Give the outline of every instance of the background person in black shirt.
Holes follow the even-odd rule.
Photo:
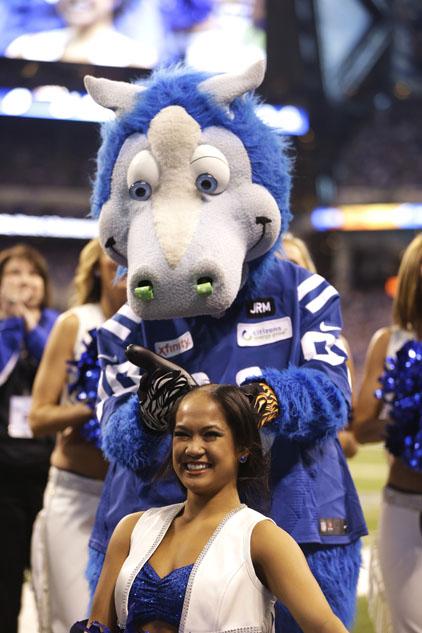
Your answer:
[[[53,443],[52,438],[33,439],[28,422],[28,416],[32,386],[42,353],[57,313],[47,307],[49,299],[47,268],[44,258],[33,248],[23,245],[18,245],[0,253],[0,541],[2,545],[0,556],[0,632],[16,633],[24,569],[28,566],[30,541],[34,518],[41,507]]]

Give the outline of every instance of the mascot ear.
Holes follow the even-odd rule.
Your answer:
[[[138,85],[125,82],[109,80],[104,78],[98,78],[87,75],[84,79],[84,83],[87,91],[97,104],[115,111],[118,115],[132,110],[137,96],[146,89],[145,87]]]
[[[212,95],[219,104],[227,106],[237,97],[255,89],[262,83],[265,73],[266,65],[264,60],[259,60],[249,67],[242,74],[221,74],[213,76],[205,80],[198,86],[201,91]]]

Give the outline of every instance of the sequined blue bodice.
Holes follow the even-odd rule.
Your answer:
[[[125,633],[136,633],[139,626],[145,623],[160,620],[178,628],[180,622],[187,585],[193,565],[185,566],[174,570],[162,578],[156,572],[152,566],[147,562],[139,572],[133,583],[129,594],[128,605],[128,616]]]

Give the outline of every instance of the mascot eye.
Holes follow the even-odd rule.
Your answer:
[[[194,175],[197,189],[201,192],[215,195],[223,192],[228,186],[230,179],[230,170],[228,162],[223,153],[215,147],[210,145],[199,145],[196,149],[191,159],[191,168]]]
[[[152,191],[150,184],[142,180],[138,180],[131,185],[129,189],[129,194],[132,199],[139,201],[146,201],[151,197]]]
[[[218,186],[218,182],[215,177],[208,173],[204,173],[199,175],[196,179],[196,186],[199,191],[204,193],[213,194],[217,192]]]
[[[133,157],[129,165],[126,178],[127,185],[131,197],[136,200],[147,200],[158,186],[159,182],[159,168],[152,154],[147,150],[142,150]],[[143,187],[146,191],[141,191]],[[146,190],[148,190],[148,195]]]

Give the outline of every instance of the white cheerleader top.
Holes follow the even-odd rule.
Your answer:
[[[74,346],[74,358],[78,359],[84,350],[86,342],[89,342],[88,332],[93,329],[97,329],[105,322],[105,317],[103,312],[99,303],[88,303],[71,308],[70,312],[78,317],[79,324]]]
[[[408,330],[404,330],[395,325],[390,328],[390,336],[388,344],[386,353],[386,357],[395,357],[400,348],[407,342],[416,338],[414,332]]]
[[[250,552],[250,542],[253,529],[260,521],[272,520],[242,504],[227,515],[219,525],[195,562],[188,581],[178,633],[272,633],[274,629],[274,597],[262,584],[255,573]],[[115,604],[119,628],[124,630],[128,614],[128,602],[131,586],[137,575],[159,545],[175,517],[180,513],[184,504],[180,503],[160,508],[153,508],[143,513],[133,529],[129,554],[120,571],[115,588]]]
[[[87,303],[73,308],[68,311],[77,317],[79,323],[73,349],[73,360],[78,360],[90,340],[88,335],[89,331],[99,328],[105,321],[105,317],[103,312],[99,303]],[[63,389],[60,404],[73,403],[74,399],[69,396],[68,387],[68,383],[66,383]],[[75,372],[75,370],[71,365],[68,369],[68,382],[72,383]]]

